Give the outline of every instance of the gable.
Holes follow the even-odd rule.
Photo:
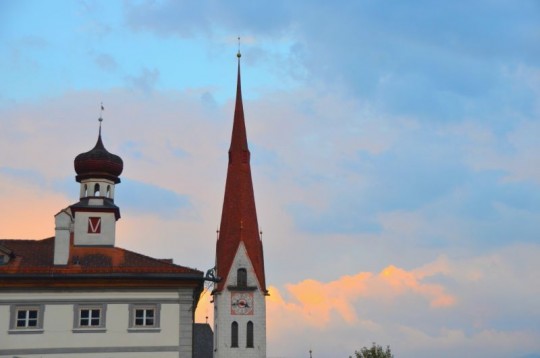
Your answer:
[[[238,282],[238,273],[239,269],[245,269],[247,273],[247,283],[246,283],[248,287],[255,287],[260,290],[261,286],[259,281],[252,262],[249,256],[245,246],[243,242],[240,243],[235,254],[229,271],[226,278],[223,278],[224,286],[227,287],[233,287],[237,286]]]

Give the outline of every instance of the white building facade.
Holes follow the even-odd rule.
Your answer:
[[[48,290],[2,293],[0,301],[0,321],[3,325],[0,337],[0,357],[74,357],[149,357],[192,357],[192,332],[193,290],[189,288],[164,290],[131,290],[125,291],[111,288],[92,292],[88,290]]]
[[[121,212],[114,202],[115,185],[119,183],[123,165],[121,158],[108,152],[103,145],[100,126],[98,141],[93,149],[75,158],[76,180],[81,184],[79,201],[55,215],[55,237],[42,240],[0,240],[0,358],[65,358],[69,357],[108,358],[138,357],[193,358],[193,345],[194,315],[204,282],[203,272],[174,264],[169,260],[160,260],[123,249],[115,246],[116,224]]]

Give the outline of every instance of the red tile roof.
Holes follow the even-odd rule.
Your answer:
[[[12,257],[8,263],[0,266],[0,274],[13,274],[14,276],[28,274],[61,274],[65,275],[74,274],[110,274],[133,273],[156,274],[183,274],[191,276],[203,276],[202,272],[195,269],[173,264],[167,260],[157,259],[117,247],[105,247],[71,246],[69,258],[67,265],[54,265],[54,237],[41,240],[0,240],[0,245],[12,250]]]

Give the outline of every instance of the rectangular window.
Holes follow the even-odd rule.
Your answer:
[[[130,318],[129,323],[129,329],[135,331],[139,331],[142,329],[154,330],[159,329],[160,323],[160,304],[130,304],[129,309],[129,314]]]
[[[98,327],[100,326],[101,318],[101,309],[95,308],[93,309],[80,309],[79,326],[82,327]]]
[[[10,333],[38,332],[43,330],[43,325],[44,305],[11,305]]]
[[[149,309],[136,309],[135,312],[135,319],[134,326],[139,327],[153,327],[154,325],[155,310],[153,309],[147,308]]]
[[[89,330],[93,331],[100,330],[105,330],[106,305],[102,304],[94,304],[90,305],[82,304],[76,304],[74,307],[74,331],[87,331]]]
[[[37,327],[38,321],[38,309],[17,309],[16,327],[19,328],[33,328]]]

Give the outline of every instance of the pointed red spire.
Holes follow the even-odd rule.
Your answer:
[[[233,129],[230,148],[229,153],[233,152],[237,153],[244,152],[248,152],[249,154],[247,139],[244,116],[242,97],[241,86],[240,59],[238,56],[238,63],[237,86],[236,101],[235,108],[233,125]]]
[[[224,199],[220,229],[216,249],[216,266],[217,276],[223,279],[217,284],[216,291],[223,290],[235,256],[242,241],[253,266],[261,290],[266,293],[262,242],[260,238],[259,233],[250,165],[250,153],[248,147],[242,100],[240,70],[240,53],[238,53],[238,72],[236,101],[231,142],[229,153],[229,160]]]

